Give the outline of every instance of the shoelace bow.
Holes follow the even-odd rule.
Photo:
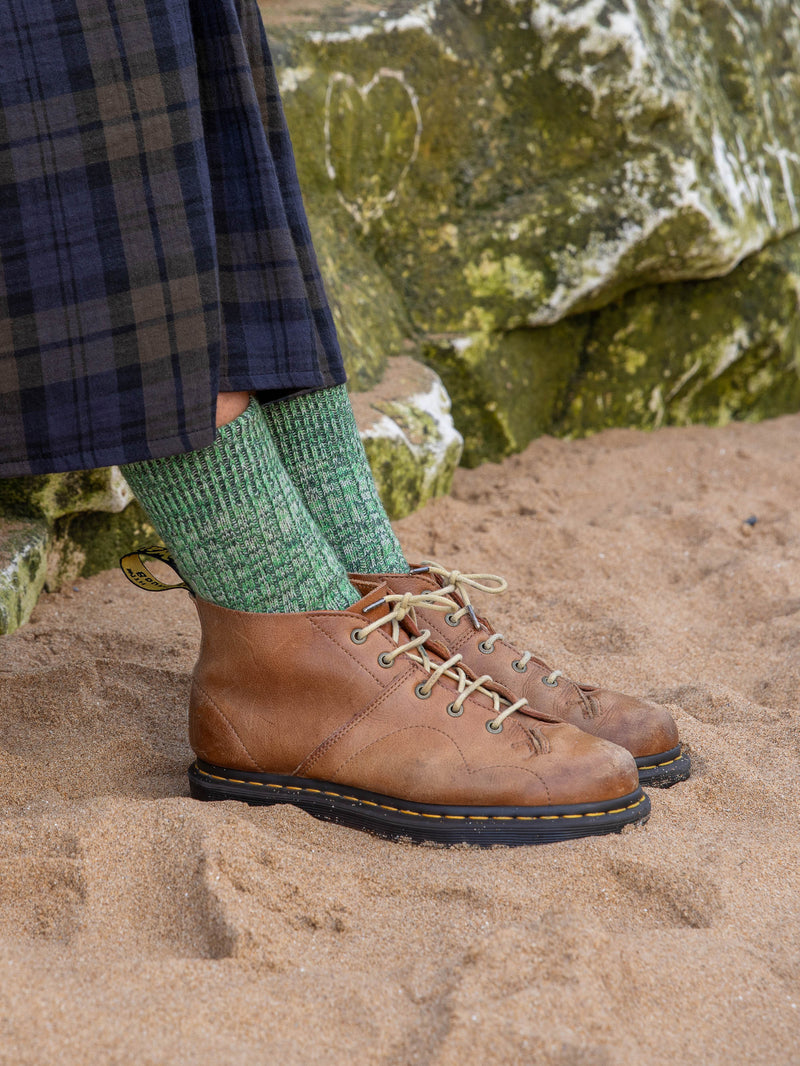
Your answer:
[[[432,561],[424,561],[419,570],[427,569],[430,573],[441,576],[446,585],[438,590],[440,595],[456,594],[463,602],[463,606],[448,611],[455,622],[468,615],[475,629],[485,628],[478,619],[470,600],[469,589],[492,595],[500,595],[507,591],[508,583],[502,576],[486,573],[465,574],[457,570],[449,570]],[[516,667],[522,672],[535,657],[532,652],[525,650],[516,662]],[[486,650],[491,652],[496,642],[505,640],[504,634],[496,632],[489,635],[483,643]],[[559,677],[565,676],[559,668],[551,671],[543,680],[549,685],[555,686]],[[451,608],[454,601],[450,601]]]
[[[528,703],[527,698],[522,698],[503,709],[502,704],[507,702],[500,694],[483,686],[494,679],[488,673],[472,680],[458,664],[462,659],[462,654],[455,654],[438,664],[431,659],[425,646],[432,633],[424,628],[419,635],[401,644],[401,638],[404,634],[399,623],[408,615],[414,616],[414,609],[418,607],[440,611],[450,611],[454,603],[443,590],[417,594],[388,594],[365,609],[365,613],[383,604],[394,605],[389,613],[355,631],[358,641],[364,640],[373,632],[390,623],[392,639],[397,646],[393,651],[381,653],[380,662],[388,667],[400,656],[407,655],[429,673],[429,678],[417,687],[419,696],[426,698],[440,679],[444,676],[456,681],[458,686],[458,697],[450,704],[451,714],[460,715],[464,702],[474,693],[479,692],[491,698],[496,716],[486,725],[494,732],[500,732],[505,719]]]

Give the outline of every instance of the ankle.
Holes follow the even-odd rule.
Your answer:
[[[220,392],[217,397],[216,414],[216,428],[220,428],[234,420],[244,413],[248,406],[252,394],[245,391],[237,392]]]

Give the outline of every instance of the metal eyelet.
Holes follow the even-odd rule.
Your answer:
[[[457,709],[455,708],[454,703],[450,703],[446,709],[448,715],[455,718],[459,717],[464,714],[464,710],[463,705]]]
[[[426,684],[426,682],[421,682],[415,686],[415,693],[418,698],[423,700],[428,699],[431,695],[431,690],[424,691],[424,687]]]
[[[362,630],[357,628],[351,631],[350,637],[352,642],[359,645],[365,643],[368,638],[363,634]]]
[[[489,645],[486,641],[482,641],[477,645],[480,651],[485,654],[491,654],[494,650],[494,645]]]
[[[528,664],[522,665],[519,660],[514,660],[511,665],[514,670],[521,673],[526,673],[528,668],[527,665]]]
[[[381,667],[387,668],[391,668],[394,664],[395,660],[389,657],[389,653],[383,652],[378,656],[378,662]]]
[[[486,722],[486,728],[490,733],[495,734],[501,733],[503,730],[503,723],[499,723],[496,727],[494,724],[494,719],[491,719]]]
[[[448,612],[444,617],[445,622],[452,627],[458,627],[460,620],[454,618],[453,612]]]
[[[551,683],[547,676],[542,677],[542,682],[550,687],[557,687],[558,683],[558,678],[554,679]]]

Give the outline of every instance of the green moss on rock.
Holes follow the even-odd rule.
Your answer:
[[[6,519],[0,517],[0,636],[10,633],[26,622],[35,606],[46,579],[48,549],[50,538],[48,527],[44,522]]]
[[[581,348],[588,326],[585,320],[568,320],[546,329],[522,329],[490,335],[480,333],[461,337],[430,336],[424,348],[424,357],[440,376],[451,398],[455,425],[464,438],[463,466],[475,466],[486,460],[496,460],[522,449],[536,436],[549,431],[561,411],[568,387],[578,366]]]
[[[467,332],[476,307],[492,331],[552,323],[568,315],[598,308],[643,285],[724,275],[744,257],[800,226],[800,177],[795,132],[800,122],[800,29],[790,0],[766,6],[745,0],[691,0],[667,7],[655,0],[522,4],[515,0],[436,0],[422,5],[410,1],[391,4],[380,15],[331,10],[322,32],[277,31],[284,96],[303,186],[311,206],[362,243],[406,304],[417,326],[425,332]]]
[[[111,467],[57,474],[0,479],[0,513],[24,515],[52,521],[74,512],[83,511],[120,512],[131,502],[132,495],[118,468]]]
[[[755,420],[797,410],[800,401],[800,237],[792,237],[748,258],[727,277],[708,281],[642,288],[591,316],[583,316],[589,331],[559,429],[563,432],[580,434],[611,426],[653,427],[701,422],[721,425],[733,419]]]
[[[360,391],[377,383],[383,375],[388,358],[403,351],[413,331],[406,312],[397,295],[369,252],[352,240],[351,235],[330,217],[311,214],[309,219],[315,245],[343,355],[350,389]]]
[[[454,427],[448,397],[439,379],[430,369],[408,357],[400,357],[390,361],[384,380],[371,391],[354,396],[354,411],[364,445],[383,504],[392,520],[410,513],[431,498],[449,492],[462,449],[462,439]]]
[[[55,523],[47,563],[46,589],[53,592],[79,577],[85,577],[117,566],[121,557],[139,547],[161,542],[139,504],[135,500],[118,514],[84,512],[66,516]]]

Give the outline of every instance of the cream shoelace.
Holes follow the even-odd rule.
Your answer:
[[[407,655],[429,673],[428,679],[416,686],[417,696],[422,699],[428,698],[437,682],[444,676],[458,682],[458,696],[448,705],[448,713],[455,718],[463,714],[463,704],[473,693],[480,692],[492,700],[495,716],[486,723],[487,729],[495,734],[501,732],[505,719],[528,703],[528,699],[522,698],[504,708],[507,701],[496,692],[484,687],[486,682],[492,682],[491,674],[483,675],[472,680],[458,664],[464,658],[459,653],[436,665],[424,647],[431,635],[430,630],[422,630],[420,635],[401,644],[402,632],[399,623],[417,607],[441,611],[450,611],[454,603],[443,590],[419,594],[389,594],[366,608],[364,614],[384,603],[391,607],[389,613],[364,626],[353,631],[352,638],[356,643],[363,643],[373,632],[390,623],[392,640],[398,645],[392,651],[382,653],[378,659],[381,666],[390,667],[399,656]]]
[[[503,594],[508,588],[508,582],[500,576],[487,573],[465,574],[457,570],[449,570],[432,561],[426,561],[421,564],[420,571],[424,569],[443,578],[446,586],[437,591],[440,596],[447,596],[452,593],[459,595],[464,605],[454,611],[448,609],[448,616],[454,623],[459,621],[467,614],[476,630],[483,628],[478,619],[470,600],[469,589],[493,595]],[[495,643],[506,639],[502,633],[497,632],[489,635],[479,646],[488,653],[493,652]],[[529,663],[534,657],[532,652],[526,651],[512,664],[518,672],[525,672]],[[541,679],[549,686],[557,685],[559,677],[566,676],[557,668]],[[454,601],[449,601],[451,608]]]

